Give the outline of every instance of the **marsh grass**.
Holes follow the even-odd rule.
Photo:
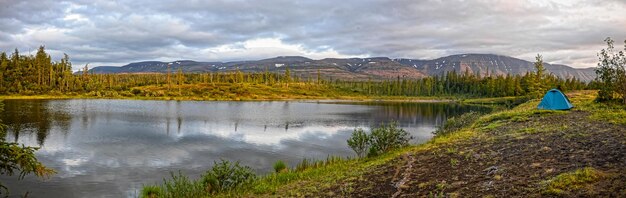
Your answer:
[[[287,164],[281,160],[279,160],[274,163],[273,167],[276,173],[284,172],[288,171]]]
[[[326,160],[313,160],[304,158],[303,160],[296,165],[295,170],[297,172],[301,172],[308,169],[313,168],[317,168],[334,164],[341,162],[345,160],[349,160],[351,158],[343,158],[336,156],[327,156]]]
[[[141,191],[141,197],[150,198],[157,198],[163,196],[163,193],[160,187],[158,186],[153,186],[149,185],[151,186],[144,186]]]
[[[158,197],[200,197],[206,194],[201,184],[195,181],[190,179],[180,171],[177,175],[171,171],[169,179],[163,179],[163,184],[159,186],[155,185],[148,186],[144,186],[141,192],[141,197],[153,198]]]

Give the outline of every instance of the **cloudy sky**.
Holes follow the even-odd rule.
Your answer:
[[[603,39],[609,36],[621,41],[626,40],[626,0],[521,0],[517,1],[505,0],[404,0],[382,1],[378,0],[306,1],[282,0],[213,0],[209,1],[139,0],[75,0],[71,1],[29,0],[0,0],[0,51],[11,51],[16,48],[23,52],[33,51],[40,45],[45,45],[55,60],[59,60],[63,52],[69,54],[76,69],[87,62],[93,65],[123,65],[129,62],[147,60],[170,61],[184,59],[203,61],[225,61],[259,59],[285,55],[300,55],[312,58],[384,56],[427,59],[462,53],[494,53],[530,60],[538,53],[542,54],[547,62],[566,64],[576,67],[592,67],[597,63],[596,53],[604,47]]]

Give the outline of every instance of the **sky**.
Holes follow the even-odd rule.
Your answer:
[[[532,61],[537,54],[542,54],[545,61],[581,68],[596,66],[597,52],[606,46],[603,40],[607,37],[613,37],[620,49],[626,37],[626,0],[408,0],[343,0],[339,1],[247,0],[176,1],[172,0],[70,0],[0,0],[0,51],[12,52],[16,48],[23,53],[33,53],[42,44],[56,61],[65,53],[69,55],[76,70],[88,63],[92,66],[104,65],[119,66],[132,62],[151,60],[169,61],[180,60],[216,61],[254,60],[282,56],[300,55],[315,59],[332,58],[384,56],[394,58],[432,59],[455,54],[472,53],[488,53],[506,55]]]

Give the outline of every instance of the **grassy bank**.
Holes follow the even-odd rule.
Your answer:
[[[558,111],[536,110],[538,100],[527,102],[512,109],[488,114],[453,132],[438,136],[424,144],[413,146],[372,158],[339,160],[314,168],[276,173],[261,177],[249,185],[214,195],[223,197],[238,196],[260,196],[293,197],[312,196],[349,197],[442,196],[454,197],[543,196],[626,197],[626,155],[626,107],[622,105],[594,103],[595,92],[572,92],[569,96],[576,108],[570,111]]]

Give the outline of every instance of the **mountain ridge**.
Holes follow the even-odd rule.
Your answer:
[[[130,63],[121,67],[109,66],[100,66],[92,68],[89,72],[98,74],[111,73],[166,73],[169,65],[171,71],[174,72],[180,69],[184,72],[227,72],[232,71],[253,72],[268,71],[272,72],[283,71],[288,66],[294,75],[311,78],[319,73],[325,77],[335,79],[361,80],[366,79],[390,79],[399,77],[408,78],[421,78],[421,77],[442,75],[453,70],[459,73],[466,71],[483,76],[491,74],[500,75],[510,74],[514,75],[534,71],[533,62],[508,56],[493,54],[457,54],[429,60],[420,59],[379,57],[361,58],[327,58],[316,60],[301,56],[281,56],[258,60],[254,60],[223,62],[202,62],[190,60],[179,60],[170,62],[154,61],[143,61]],[[543,63],[548,72],[562,78],[575,78],[588,82],[595,78],[594,68],[575,68],[561,64]]]

